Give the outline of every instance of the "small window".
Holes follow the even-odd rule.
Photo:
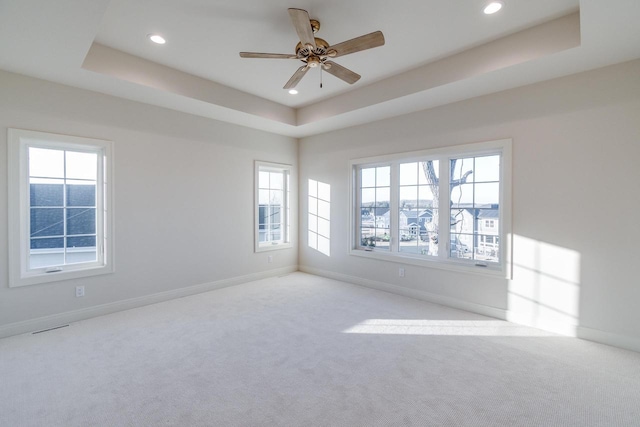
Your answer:
[[[113,272],[112,253],[110,191],[109,179],[111,143],[107,141],[13,129],[9,129],[10,242],[10,286],[20,286]]]
[[[264,162],[256,162],[256,168],[255,172],[256,178],[256,233],[255,251],[279,249],[291,246],[290,241],[290,182],[291,166]]]

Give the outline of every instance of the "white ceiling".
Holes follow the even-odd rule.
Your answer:
[[[506,7],[496,15],[486,16],[481,12],[486,0],[279,0],[275,1],[251,0],[47,0],[0,0],[0,65],[1,69],[281,134],[301,137],[422,109],[640,57],[640,0],[505,0]],[[319,69],[309,71],[298,87],[300,94],[291,96],[281,87],[301,64],[295,60],[241,59],[238,51],[293,53],[297,37],[286,10],[291,6],[308,10],[311,17],[322,22],[318,36],[333,44],[378,30],[384,32],[386,45],[339,58],[334,61],[362,75],[362,79],[352,86],[324,72],[321,90]],[[153,45],[145,35],[160,32],[167,40],[167,45]]]

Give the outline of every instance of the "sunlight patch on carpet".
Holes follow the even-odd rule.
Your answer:
[[[342,331],[343,333],[360,334],[383,334],[416,335],[463,336],[481,336],[556,337],[557,335],[544,331],[524,326],[516,325],[505,321],[493,320],[433,320],[411,319],[368,319],[354,326]]]

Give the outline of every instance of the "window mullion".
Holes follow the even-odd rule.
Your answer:
[[[68,215],[67,200],[67,185],[68,187],[67,178],[67,152],[65,149],[63,157],[63,238],[63,265],[67,265],[67,219]]]
[[[439,159],[439,195],[438,206],[439,210],[438,239],[438,244],[439,248],[438,253],[438,258],[443,259],[448,259],[450,251],[450,219],[451,215],[450,208],[450,159],[446,157]]]
[[[399,181],[400,183],[399,174],[399,162],[395,162],[390,165],[390,170],[391,174],[390,179],[390,226],[389,230],[390,236],[390,252],[399,252],[400,237],[399,226]]]
[[[354,173],[356,174],[353,178],[355,185],[355,189],[354,193],[353,198],[355,209],[354,214],[355,222],[356,226],[354,232],[352,233],[352,237],[354,240],[355,247],[360,248],[362,247],[361,230],[362,229],[361,204],[362,199],[361,194],[361,167],[356,167]]]
[[[282,197],[282,211],[280,214],[280,238],[282,243],[286,242],[287,239],[286,234],[286,223],[287,199],[286,195],[287,193],[286,172],[282,170],[281,176],[282,174],[282,180],[283,184],[282,186],[283,190]]]
[[[21,274],[24,274],[29,268],[29,263],[31,243],[31,217],[30,186],[30,180],[29,149],[27,144],[21,143],[19,156],[20,164],[19,174],[20,189],[19,198],[25,202],[19,204],[24,211],[20,211],[19,218],[29,218],[29,220],[19,221],[24,226],[20,226],[20,231],[24,234],[19,237],[20,241],[19,245],[22,249],[20,256]]]
[[[104,156],[104,150],[100,150],[97,160],[97,173],[95,187],[96,185],[96,238],[97,260],[98,262],[103,263],[105,258],[104,253],[104,229],[107,219],[105,213],[107,207],[104,192]]]

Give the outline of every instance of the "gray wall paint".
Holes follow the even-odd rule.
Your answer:
[[[638,197],[640,142],[640,61],[634,61],[374,123],[304,139],[300,143],[301,234],[299,264],[304,268],[391,284],[410,291],[416,290],[462,302],[504,311],[507,317],[520,322],[566,333],[594,337],[608,333],[610,341],[640,350],[640,311],[637,307],[640,296],[636,267],[640,230],[636,217],[640,209]],[[513,281],[365,259],[349,255],[349,159],[499,139],[513,138],[513,194],[514,274]],[[309,178],[330,184],[332,192],[331,221],[331,258],[307,248],[306,228],[306,191]],[[407,271],[404,278],[397,277],[400,265]]]
[[[254,254],[254,218],[254,159],[292,164],[297,172],[297,140],[193,116],[0,71],[0,243],[0,326],[145,296],[215,281],[289,267],[297,266],[297,245],[290,249]],[[115,190],[115,274],[16,288],[8,288],[7,262],[7,131],[9,127],[114,140]],[[297,243],[297,188],[293,187],[293,241]],[[86,286],[86,297],[76,299],[74,289],[78,285]],[[267,263],[267,255],[273,255],[273,263]]]

